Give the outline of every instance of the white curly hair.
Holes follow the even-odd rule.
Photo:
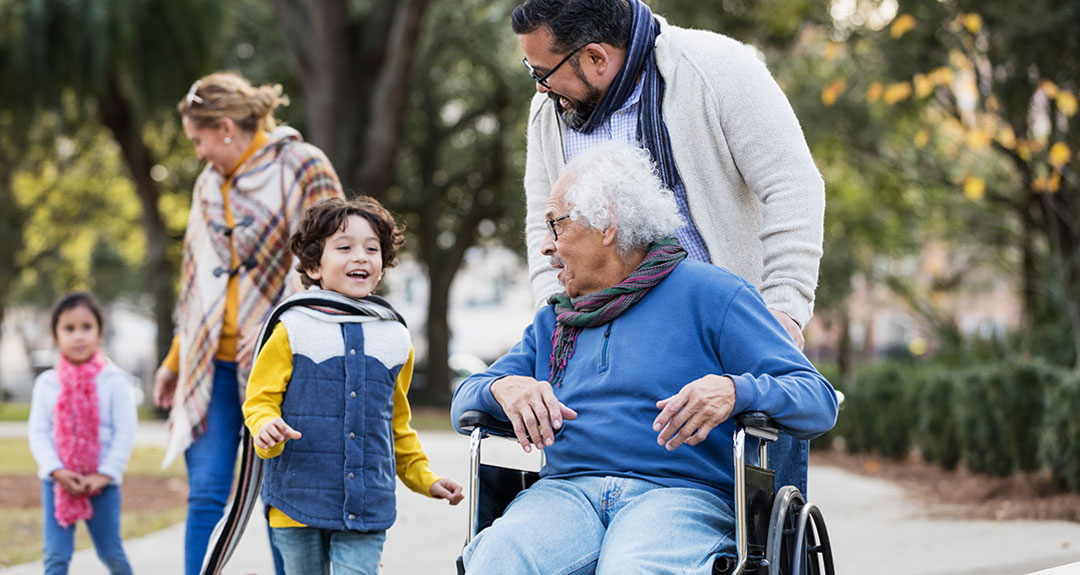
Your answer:
[[[672,234],[682,223],[673,192],[664,187],[647,150],[616,142],[610,142],[593,147],[575,157],[564,175],[564,200],[569,209],[570,218],[586,226],[603,231],[616,225],[616,245],[619,255],[624,258],[634,250],[647,250],[650,244]]]

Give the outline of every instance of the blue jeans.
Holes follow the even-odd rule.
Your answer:
[[[386,537],[385,531],[365,532],[331,530],[309,527],[272,528],[272,541],[283,557],[286,575],[330,575],[332,566],[334,575],[378,575],[383,545]]]
[[[777,441],[769,444],[768,451],[769,465],[775,472],[776,489],[786,485],[795,485],[803,495],[807,498],[807,481],[809,446],[809,441],[796,439],[782,432]]]
[[[199,575],[213,530],[223,515],[231,493],[243,420],[237,377],[236,363],[215,360],[213,390],[206,417],[207,429],[185,452],[189,489],[185,539],[185,575]],[[280,557],[272,545],[276,575],[284,575]]]
[[[132,571],[122,545],[120,529],[121,495],[119,487],[115,485],[109,485],[103,489],[99,495],[90,498],[93,515],[86,523],[97,554],[112,575],[130,575]],[[44,570],[46,575],[67,575],[74,548],[75,525],[64,528],[55,520],[54,493],[54,482],[46,479],[42,484],[42,501],[44,516],[43,526],[44,538]]]
[[[640,479],[589,476],[564,479],[545,478],[519,494],[500,518],[479,534],[462,553],[468,575],[500,574],[504,573],[548,575],[590,574],[659,574],[668,573],[711,575],[712,564],[718,554],[735,555],[733,510],[718,495],[699,489],[665,487]]]

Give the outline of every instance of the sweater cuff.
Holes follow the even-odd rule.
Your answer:
[[[813,315],[813,302],[806,299],[797,288],[786,285],[778,285],[762,291],[761,295],[768,308],[773,310],[782,311],[792,318],[804,330]]]
[[[493,384],[501,379],[509,376],[511,374],[506,374],[495,378],[484,386],[484,390],[480,393],[481,409],[497,419],[503,421],[509,421],[502,406],[494,397],[492,390]]]
[[[97,472],[111,478],[113,484],[120,484],[123,477],[124,467],[106,464],[99,466]]]
[[[753,378],[747,373],[742,375],[726,375],[733,380],[735,391],[735,401],[731,415],[732,416],[745,412],[754,410],[751,407],[756,404],[757,400],[756,393],[756,387],[753,383]]]
[[[57,463],[39,467],[39,479],[44,480],[52,480],[51,474],[56,470],[63,469],[63,465],[59,463],[59,459]]]

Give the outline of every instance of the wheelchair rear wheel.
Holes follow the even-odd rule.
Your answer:
[[[830,544],[822,513],[813,503],[807,503],[798,489],[792,486],[785,486],[777,492],[773,505],[766,548],[766,558],[769,575],[834,575],[834,569]]]

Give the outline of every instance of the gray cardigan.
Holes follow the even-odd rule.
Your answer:
[[[749,47],[717,33],[673,27],[660,18],[662,30],[655,47],[658,69],[666,84],[662,114],[669,131],[676,165],[685,186],[691,217],[705,241],[714,264],[725,267],[756,285],[769,307],[785,312],[803,327],[811,317],[823,241],[824,185],[790,104],[766,68]],[[558,177],[565,171],[563,136],[565,128],[548,96],[539,93],[533,98],[529,118],[525,187],[527,208],[526,233],[531,284],[538,308],[551,296],[563,290],[548,259],[539,252],[546,230],[544,216],[546,200]]]

